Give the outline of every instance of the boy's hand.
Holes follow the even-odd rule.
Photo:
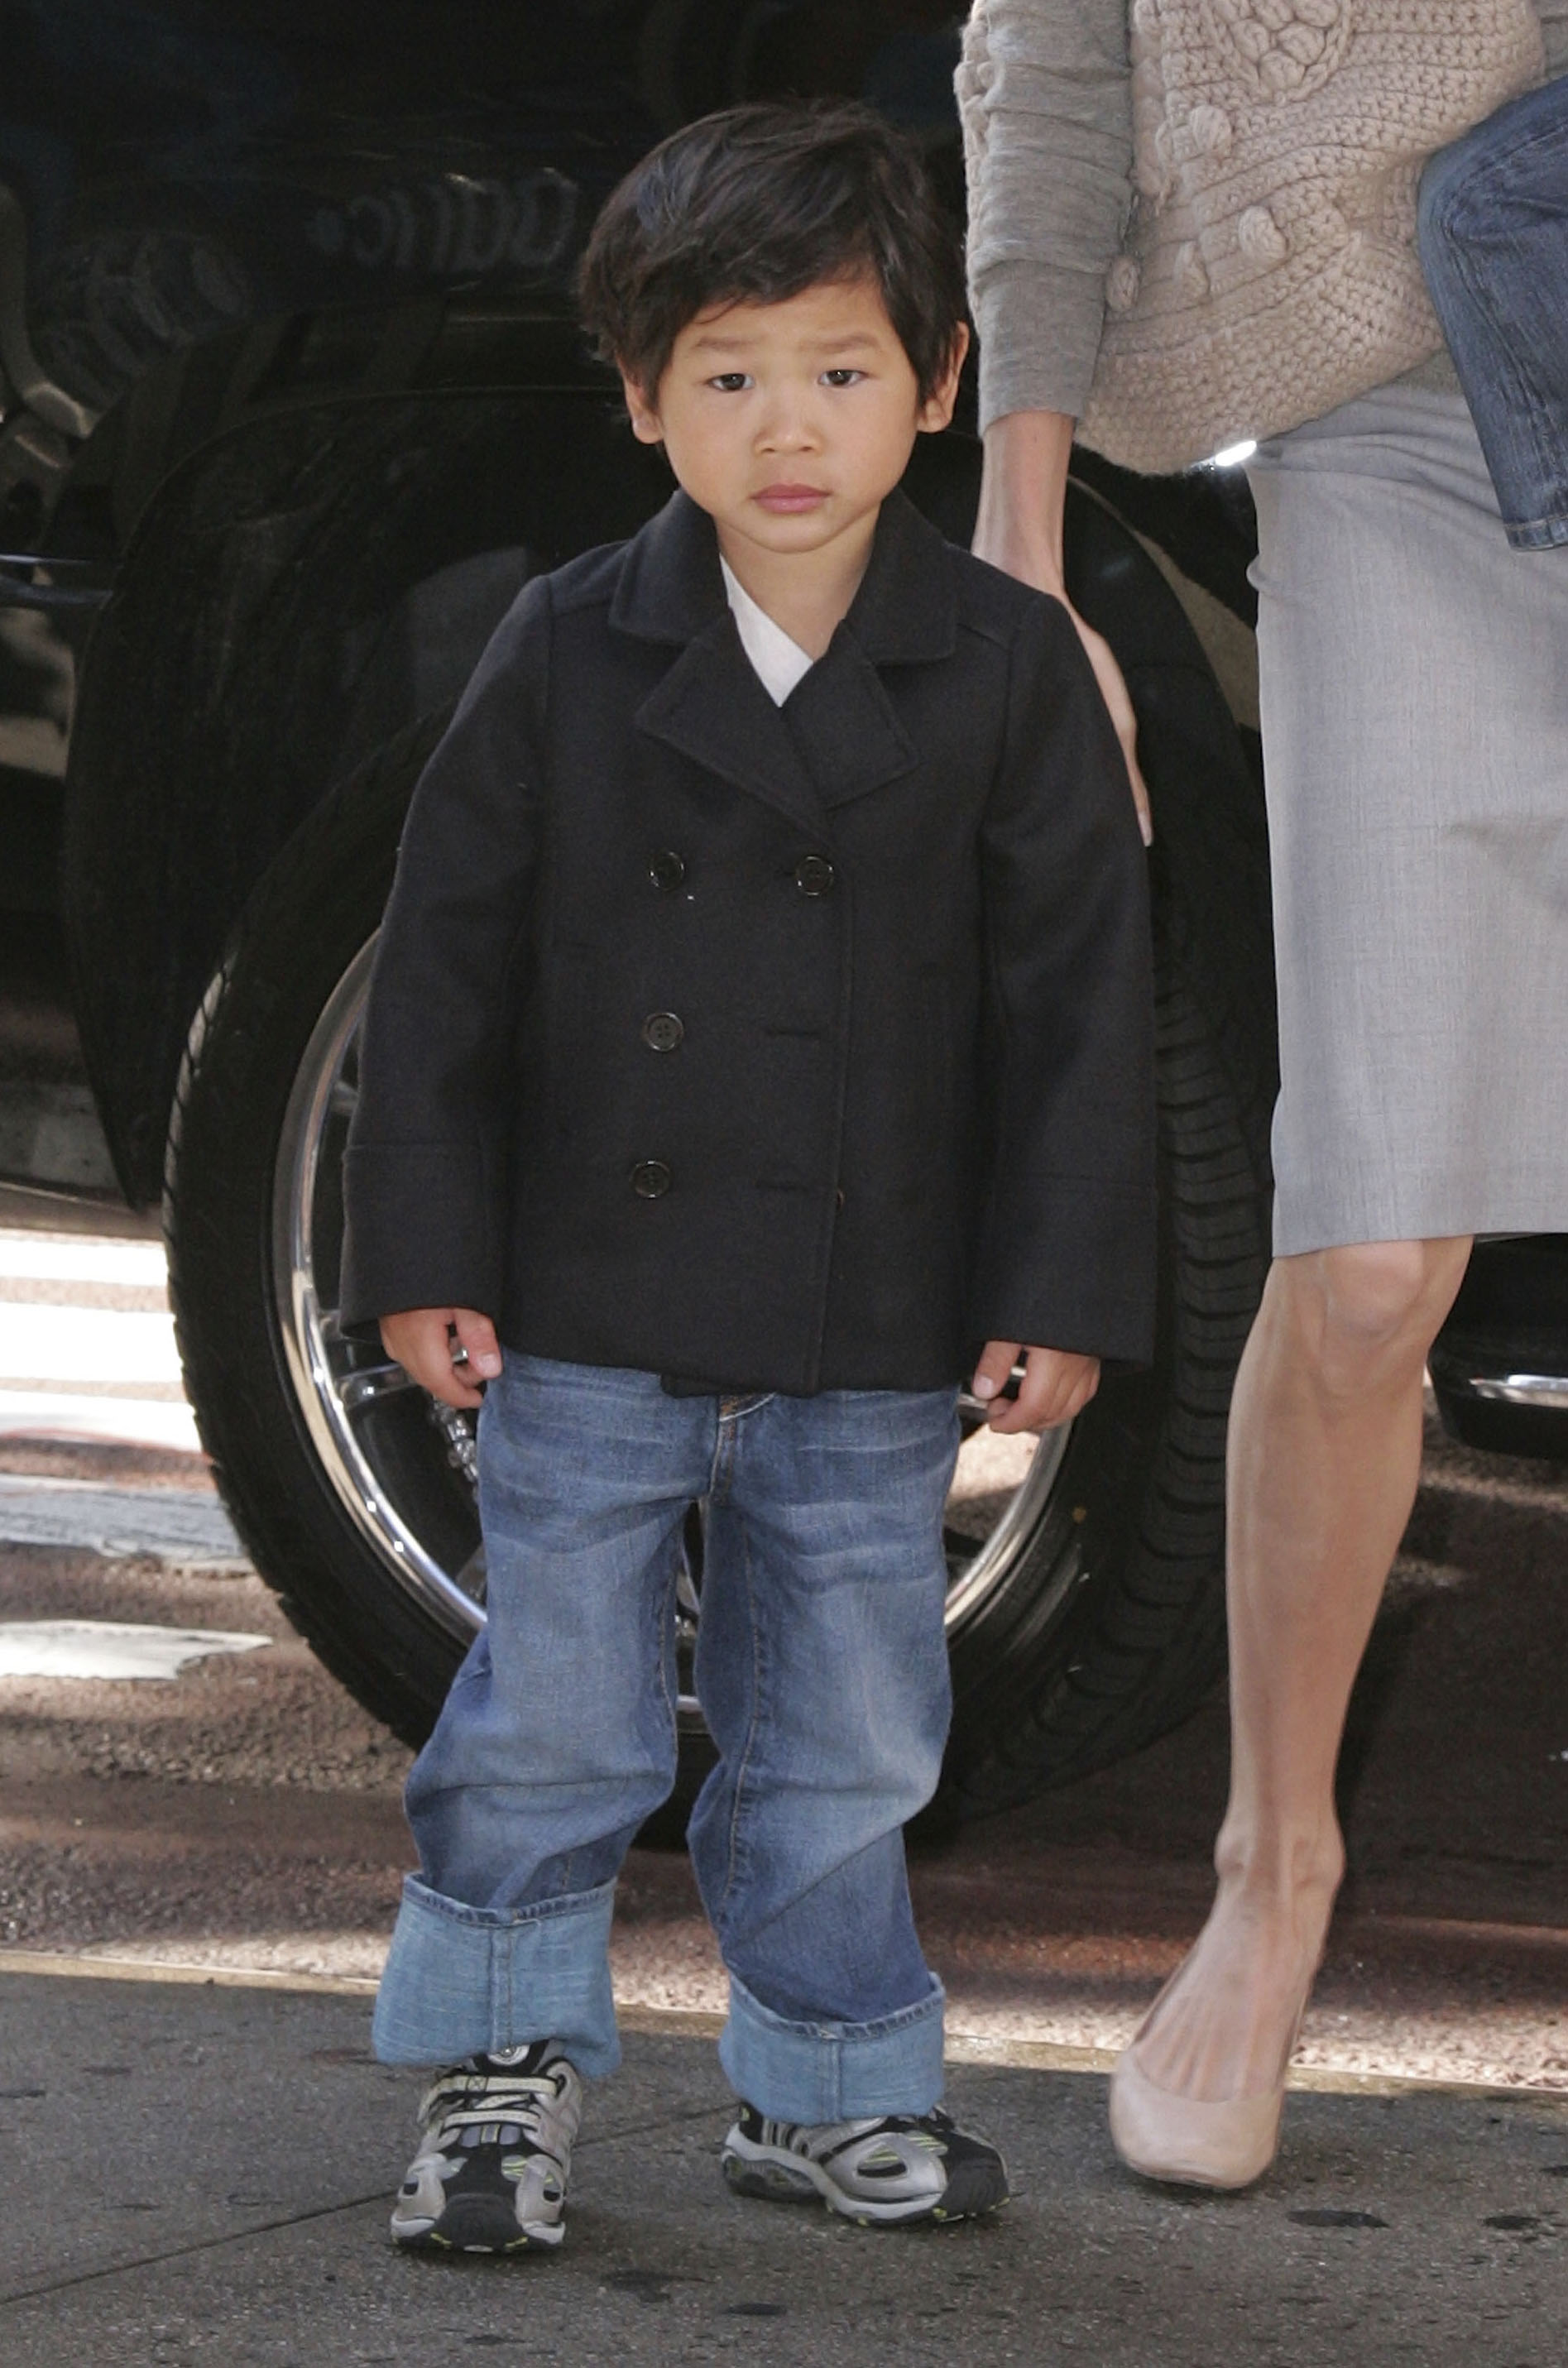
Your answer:
[[[500,1373],[503,1360],[492,1319],[468,1307],[408,1309],[381,1318],[379,1328],[385,1349],[418,1384],[445,1404],[459,1408],[475,1408],[483,1403],[483,1393],[469,1377],[492,1380]],[[456,1361],[466,1351],[465,1361]]]
[[[1074,1418],[1096,1394],[1100,1373],[1099,1359],[1040,1347],[994,1341],[987,1343],[976,1368],[971,1386],[974,1396],[988,1401],[988,1428],[999,1432],[1040,1432]],[[1004,1386],[1020,1357],[1026,1364],[1017,1400],[1001,1396]]]

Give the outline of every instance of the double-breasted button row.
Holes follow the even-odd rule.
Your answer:
[[[630,1179],[632,1190],[637,1196],[645,1200],[656,1200],[663,1197],[670,1190],[673,1180],[672,1172],[666,1162],[655,1159],[648,1159],[636,1162],[631,1169]]]
[[[650,1049],[658,1053],[672,1053],[682,1042],[685,1032],[683,1023],[676,1014],[667,1011],[651,1013],[645,1019],[641,1030],[642,1038]]]
[[[814,851],[801,858],[793,870],[793,880],[800,893],[813,899],[832,893],[835,879],[835,868],[829,858]],[[666,848],[655,851],[647,861],[647,876],[653,888],[661,894],[673,894],[685,883],[687,869],[685,860],[677,851]]]

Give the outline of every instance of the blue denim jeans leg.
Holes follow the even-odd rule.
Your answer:
[[[551,2035],[588,2075],[610,2071],[619,2058],[606,1952],[615,1878],[636,1828],[670,1792],[676,1770],[675,1593],[687,1508],[709,1505],[696,1686],[720,1753],[690,1822],[693,1865],[731,1976],[731,2009],[720,2053],[734,2086],[770,2116],[805,2122],[926,2108],[941,2094],[942,1993],[921,1955],[909,1907],[901,1828],[935,1790],[949,1713],[940,1518],[959,1439],[952,1391],[735,1399],[670,1396],[653,1375],[550,1362],[509,1353],[480,1417],[481,1498],[489,1570],[488,1625],[469,1654],[407,1789],[422,1876],[409,1880],[376,2010],[376,2046],[383,2060],[426,2064]]]
[[[1424,268],[1491,472],[1509,541],[1518,550],[1543,550],[1568,542],[1568,75],[1515,100],[1430,161],[1422,178],[1418,233]]]

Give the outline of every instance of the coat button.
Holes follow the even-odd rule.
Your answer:
[[[634,1165],[631,1172],[631,1188],[636,1195],[646,1200],[655,1200],[665,1196],[670,1190],[673,1179],[670,1168],[665,1162],[657,1160],[643,1160]]]
[[[644,1021],[641,1032],[644,1042],[656,1053],[668,1053],[676,1049],[684,1038],[684,1026],[677,1015],[662,1011],[651,1014]]]
[[[653,886],[662,894],[672,894],[680,888],[686,878],[687,867],[681,856],[674,850],[665,849],[654,853],[648,862],[648,877]]]
[[[798,890],[804,895],[814,898],[825,895],[833,889],[835,870],[830,860],[820,854],[812,854],[803,858],[796,866],[793,876]]]

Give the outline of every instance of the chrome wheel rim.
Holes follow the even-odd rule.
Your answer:
[[[374,949],[373,938],[350,962],[321,1013],[301,1062],[281,1129],[274,1177],[272,1237],[275,1305],[290,1383],[317,1459],[355,1530],[396,1582],[463,1644],[484,1623],[483,1555],[472,1510],[473,1545],[463,1554],[435,1551],[378,1450],[379,1421],[397,1400],[419,1408],[428,1428],[431,1464],[444,1464],[471,1497],[478,1479],[472,1422],[427,1397],[376,1344],[345,1339],[338,1327],[335,1284],[342,1239],[337,1170],[357,1094],[357,1046]],[[1010,1574],[1039,1527],[1065,1455],[1070,1427],[1036,1440],[987,1432],[983,1406],[965,1395],[959,1403],[965,1433],[945,1530],[950,1578],[945,1611],[949,1634],[973,1622]],[[698,1591],[683,1573],[679,1607],[685,1645],[694,1638]],[[696,1714],[696,1702],[682,1694],[682,1711]]]

